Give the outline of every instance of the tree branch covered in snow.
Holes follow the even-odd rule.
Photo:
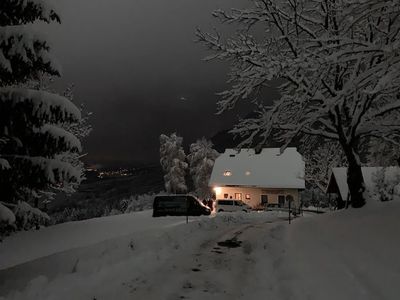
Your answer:
[[[214,53],[207,58],[231,61],[230,81],[232,88],[221,93],[221,99],[218,104],[220,113],[235,106],[240,99],[253,98],[271,79],[284,79],[285,83],[280,86],[281,98],[270,105],[259,109],[258,117],[244,120],[233,131],[244,139],[243,144],[251,144],[256,136],[262,137],[261,143],[273,135],[281,142],[283,151],[294,138],[303,135],[319,137],[340,143],[348,162],[348,181],[353,206],[359,207],[364,204],[363,192],[364,188],[358,152],[360,147],[370,135],[392,141],[399,137],[400,130],[398,121],[400,81],[400,2],[392,0],[337,1],[329,0],[254,0],[252,7],[247,9],[234,9],[229,12],[218,10],[213,15],[223,22],[241,24],[245,28],[224,42],[219,34],[197,32],[198,39]]]

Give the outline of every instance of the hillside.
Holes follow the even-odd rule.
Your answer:
[[[88,179],[82,183],[78,191],[70,196],[62,194],[57,197],[50,205],[48,211],[50,215],[54,216],[57,222],[57,218],[66,217],[63,215],[73,212],[79,215],[75,218],[79,220],[102,216],[106,212],[114,208],[118,208],[121,200],[126,199],[132,196],[161,191],[164,187],[163,176],[160,165],[155,164],[134,169],[133,174],[129,176],[125,176],[108,178],[99,178],[93,175],[88,176]]]

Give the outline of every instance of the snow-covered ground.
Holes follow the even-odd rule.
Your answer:
[[[20,234],[6,240],[0,247],[1,266],[8,269],[0,270],[0,298],[9,299],[198,299],[295,299],[400,299],[400,287],[398,283],[400,277],[400,238],[398,234],[400,202],[393,202],[356,210],[350,210],[297,219],[289,226],[285,220],[286,214],[278,212],[219,214],[215,217],[200,217],[185,225],[185,218],[151,218],[149,212],[138,213],[59,225],[37,232]]]
[[[42,257],[61,252],[75,248],[83,247],[98,243],[102,241],[155,228],[159,228],[181,224],[186,222],[186,218],[151,218],[151,210],[131,214],[127,214],[93,219],[82,221],[65,223],[45,228],[38,231],[29,231],[21,232],[6,239],[4,243],[0,243],[0,270],[4,269]],[[193,220],[193,217],[188,220]]]

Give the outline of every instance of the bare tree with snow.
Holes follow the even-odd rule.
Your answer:
[[[184,193],[187,191],[187,187],[185,179],[186,173],[188,168],[188,164],[186,162],[186,156],[182,146],[183,138],[176,135],[176,133],[173,133],[169,136],[162,134],[160,137],[160,162],[163,170],[165,174],[164,177],[166,191],[169,193]]]
[[[304,153],[303,155],[305,162],[305,178],[306,182],[310,183],[315,186],[319,188],[324,193],[327,187],[329,178],[332,168],[336,167],[340,167],[346,165],[346,160],[343,152],[341,147],[338,143],[334,142],[328,142],[320,145],[316,145],[317,141],[313,143],[314,142],[309,141],[310,143],[303,147],[306,149],[302,149]]]
[[[8,203],[15,203],[21,200],[31,201],[38,198],[41,192],[53,189],[60,189],[72,183],[78,184],[82,178],[82,168],[61,157],[66,153],[79,153],[81,149],[81,143],[78,137],[73,134],[70,125],[82,123],[81,112],[70,100],[63,96],[25,86],[28,81],[39,80],[43,75],[60,76],[60,68],[50,54],[50,48],[46,40],[40,34],[33,32],[30,25],[37,22],[60,22],[60,18],[53,8],[44,1],[30,0],[23,1],[5,0],[0,3],[0,182],[1,200]]]
[[[396,166],[400,164],[400,144],[385,141],[379,140],[381,139],[372,138],[368,145],[368,152],[367,154],[368,166],[385,167],[392,166]]]
[[[254,137],[261,137],[265,140],[279,131],[277,138],[282,144],[282,151],[298,135],[317,136],[340,144],[348,163],[347,181],[349,185],[352,207],[362,207],[366,201],[363,194],[365,187],[361,171],[359,152],[363,144],[371,137],[381,140],[395,140],[399,134],[400,124],[396,116],[400,107],[399,95],[400,81],[400,2],[392,0],[337,1],[329,0],[253,0],[253,7],[246,9],[234,9],[230,12],[218,10],[213,15],[224,23],[238,23],[244,25],[238,34],[224,41],[218,33],[197,32],[198,39],[215,52],[208,59],[230,60],[232,66],[230,74],[232,88],[222,93],[219,108],[220,112],[230,109],[242,98],[257,97],[268,82],[274,79],[282,79],[286,81],[280,88],[282,97],[272,104],[261,108],[258,117],[242,121],[233,131],[245,138],[244,143],[250,143]]]
[[[198,140],[194,143],[190,145],[190,153],[188,156],[188,160],[191,174],[196,194],[201,198],[205,198],[210,196],[210,189],[208,185],[209,180],[214,164],[215,160],[219,154],[217,151],[212,148],[213,146],[211,142],[207,140],[203,137],[203,138]]]

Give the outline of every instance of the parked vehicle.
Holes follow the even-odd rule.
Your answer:
[[[191,216],[210,215],[212,211],[208,207],[201,203],[202,202],[192,195],[173,195],[155,196],[153,203],[153,217],[168,216]]]
[[[219,212],[229,212],[242,211],[247,212],[251,210],[252,210],[252,208],[240,200],[226,199],[220,199],[216,201],[216,211]]]

